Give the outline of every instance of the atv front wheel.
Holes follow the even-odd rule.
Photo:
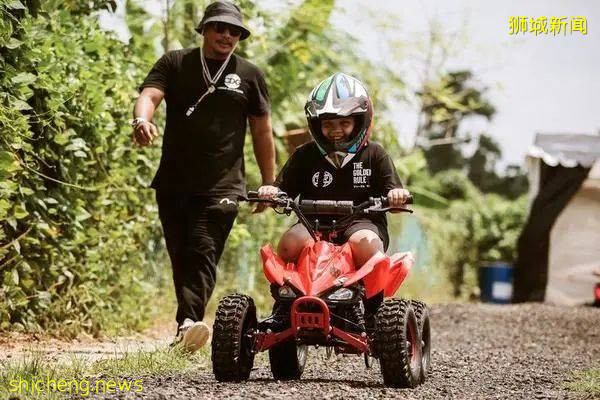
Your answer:
[[[430,354],[431,350],[431,341],[430,322],[428,309],[426,304],[422,301],[412,300],[411,302],[417,321],[418,330],[421,337],[422,357],[421,377],[420,382],[424,383],[428,376],[431,368],[431,358]]]
[[[291,380],[300,379],[306,363],[308,350],[306,345],[298,345],[293,339],[279,344],[269,349],[269,357],[271,369],[274,379],[279,380]]]
[[[257,327],[256,309],[251,297],[240,294],[232,294],[221,299],[217,308],[213,331],[212,352],[213,373],[218,381],[240,381],[248,379],[254,362],[254,356],[251,331]]]
[[[393,299],[387,299],[380,305],[375,316],[376,323],[374,344],[376,353],[379,359],[384,382],[387,386],[413,388],[420,383],[422,354],[421,349],[421,340],[415,315],[409,300]]]

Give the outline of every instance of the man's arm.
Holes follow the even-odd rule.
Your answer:
[[[254,153],[261,173],[263,185],[271,185],[275,180],[275,151],[271,123],[270,114],[268,113],[258,117],[252,116],[249,117],[250,130],[252,135]]]
[[[164,92],[158,88],[150,87],[145,87],[136,101],[133,112],[133,118],[142,118],[146,121],[140,123],[134,127],[133,132],[134,142],[141,146],[149,146],[157,135],[156,126],[150,122],[156,109],[164,97]]]

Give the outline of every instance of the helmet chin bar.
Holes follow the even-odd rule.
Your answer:
[[[341,151],[336,151],[328,154],[324,157],[336,168],[342,168],[349,163],[351,159],[355,156],[355,153],[348,153]]]

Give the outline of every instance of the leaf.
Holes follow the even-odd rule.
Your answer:
[[[12,279],[14,284],[17,285],[19,284],[19,275],[17,269],[13,269],[12,272]]]
[[[15,206],[14,210],[14,214],[15,218],[20,219],[22,219],[28,216],[29,214],[22,204],[19,204]]]
[[[20,187],[20,190],[23,195],[28,196],[34,194],[34,191],[31,189],[27,187]]]
[[[4,199],[0,199],[0,220],[3,220],[5,217],[10,206],[10,202]]]
[[[48,302],[51,300],[51,295],[49,292],[45,291],[39,291],[37,294],[38,299]]]
[[[0,151],[0,170],[7,171],[12,171],[15,169],[10,169],[15,165],[16,161],[13,154],[10,152],[4,151]]]
[[[6,219],[6,221],[15,231],[17,228],[17,222],[15,218],[11,217],[10,217]]]
[[[86,210],[82,207],[81,208],[80,206],[78,215],[76,217],[76,221],[83,221],[91,217],[91,214]]]
[[[10,0],[6,6],[10,9],[19,9],[26,10],[26,7],[18,0]]]
[[[5,47],[12,50],[17,48],[23,44],[23,42],[15,38],[10,38],[9,42],[6,45],[5,43]]]
[[[18,240],[14,240],[12,243],[13,247],[14,247],[16,252],[20,254],[21,254],[21,248],[20,244]]]
[[[64,145],[64,144],[68,143],[70,135],[66,132],[63,132],[59,133],[54,136],[54,142],[60,145]]]
[[[19,99],[13,98],[10,103],[12,108],[13,108],[19,111],[27,110],[31,110],[32,108],[28,103],[24,101]]]
[[[23,84],[27,85],[32,83],[36,81],[37,80],[37,76],[33,74],[26,72],[22,72],[13,77],[11,80],[12,83],[17,85],[19,84]]]

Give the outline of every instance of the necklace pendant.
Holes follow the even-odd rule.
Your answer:
[[[209,92],[207,93],[213,93],[215,90],[216,89],[214,85],[210,85],[212,86],[209,86],[207,91]]]

